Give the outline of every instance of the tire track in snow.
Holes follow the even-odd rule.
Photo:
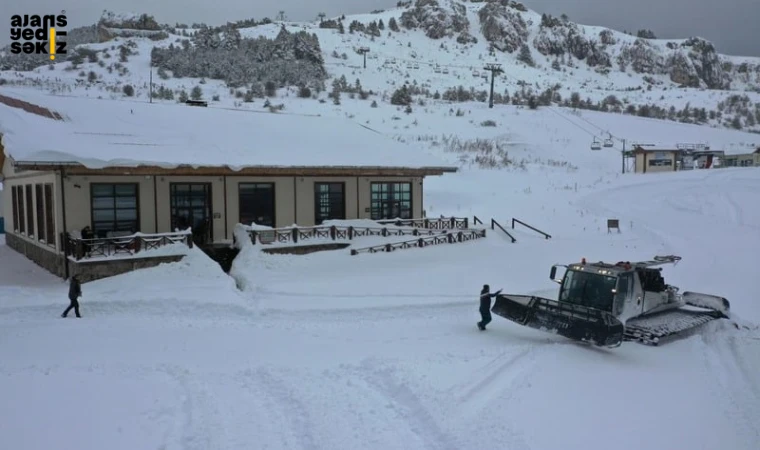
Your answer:
[[[286,420],[290,421],[292,425],[290,429],[293,437],[297,440],[300,449],[315,450],[321,449],[314,437],[313,425],[307,413],[308,409],[307,405],[298,398],[291,390],[286,383],[267,369],[260,367],[253,371],[246,371],[244,375],[251,381],[259,386],[270,399],[273,408],[280,411]],[[291,444],[284,442],[284,447],[289,448]]]
[[[194,381],[198,378],[185,369],[164,366],[159,369],[166,373],[180,385],[184,394],[182,400],[182,416],[178,418],[178,429],[181,430],[178,439],[174,439],[177,449],[188,450],[204,450],[214,448],[224,448],[219,441],[219,437],[224,435],[225,429],[223,421],[219,420],[220,412],[205,388]]]
[[[420,399],[418,395],[414,393],[407,383],[400,381],[395,374],[395,370],[370,360],[364,360],[359,367],[358,376],[372,388],[389,400],[396,413],[410,426],[410,430],[417,436],[426,448],[434,449],[457,450],[463,448],[456,438],[443,430],[436,419]]]
[[[506,356],[506,351],[488,363],[473,371],[477,374],[486,371],[485,375],[477,375],[475,383],[462,383],[449,390],[451,396],[458,399],[453,409],[451,415],[457,417],[456,421],[478,421],[483,412],[494,402],[502,403],[505,398],[511,399],[518,388],[524,387],[527,381],[534,371],[536,363],[536,351],[544,346],[531,346],[515,354]],[[509,448],[517,450],[530,450],[530,446],[525,440],[520,431],[515,429],[509,425],[509,421],[503,420],[501,424],[501,430],[509,436]],[[456,393],[464,390],[463,394]]]
[[[453,389],[460,392],[464,389],[466,389],[464,393],[459,396],[459,406],[469,406],[474,403],[487,403],[494,400],[494,395],[487,395],[489,390],[495,386],[502,391],[509,389],[521,374],[529,372],[535,362],[535,347],[531,346],[515,354],[505,357],[506,352],[475,371],[479,374],[496,364],[494,368],[486,372],[486,375],[478,376],[479,380],[471,384],[467,387],[460,385]],[[512,371],[508,374],[508,370],[523,362]],[[481,401],[484,396],[491,400]]]
[[[703,334],[699,342],[705,353],[704,363],[710,376],[715,382],[719,389],[712,388],[717,397],[728,400],[730,406],[724,409],[727,415],[731,416],[734,422],[746,431],[747,449],[756,448],[756,443],[760,441],[760,425],[756,422],[760,414],[760,387],[755,375],[758,371],[749,369],[739,351],[736,341],[738,335],[722,336],[711,334]]]

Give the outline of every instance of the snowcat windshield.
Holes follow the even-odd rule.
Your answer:
[[[614,294],[617,278],[598,274],[592,272],[569,270],[566,273],[561,289],[560,301],[577,304],[611,312],[613,307]]]

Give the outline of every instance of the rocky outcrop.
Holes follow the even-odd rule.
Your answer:
[[[437,0],[417,0],[412,7],[400,15],[400,22],[402,26],[408,29],[420,29],[424,31],[427,37],[434,39],[440,39],[446,37],[452,37],[458,34],[463,35],[462,40],[467,41],[469,34],[469,23],[464,5],[456,2],[447,2],[447,7],[441,6]]]
[[[641,74],[659,74],[664,73],[664,58],[656,48],[652,46],[648,40],[639,38],[631,44],[624,44],[617,58],[617,61],[621,70],[625,70],[629,65],[634,72]]]
[[[526,23],[519,11],[512,4],[504,5],[508,2],[490,2],[478,11],[478,15],[481,27],[481,31],[485,39],[491,43],[496,49],[510,53],[514,52],[527,42],[529,34]]]
[[[563,22],[543,14],[539,32],[533,40],[533,46],[542,54],[546,56],[560,56],[569,54],[580,60],[585,60],[588,65],[592,67],[596,66],[611,67],[611,59],[606,50],[606,45],[594,39],[587,38],[584,29],[571,22]],[[605,41],[610,42],[609,35]]]
[[[729,81],[727,75],[724,71],[718,54],[713,44],[703,38],[691,37],[681,44],[681,48],[688,51],[688,58],[690,59],[695,75],[705,83],[707,88],[712,89],[724,89],[728,87]]]

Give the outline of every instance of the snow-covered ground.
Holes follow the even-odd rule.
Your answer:
[[[389,102],[393,92],[404,84],[444,94],[446,90],[462,86],[464,90],[488,91],[491,84],[483,65],[495,62],[501,64],[505,72],[495,80],[495,93],[511,95],[531,89],[537,94],[554,87],[564,100],[575,94],[598,103],[612,94],[624,105],[655,105],[667,109],[672,106],[677,110],[703,108],[708,112],[724,111],[718,105],[732,96],[746,97],[748,110],[760,103],[759,74],[750,70],[747,74],[734,73],[730,90],[712,90],[700,88],[683,88],[671,81],[668,75],[637,73],[630,68],[621,73],[615,58],[625,45],[630,45],[637,38],[621,32],[610,30],[617,43],[609,47],[613,66],[608,74],[602,74],[582,61],[568,57],[574,64],[561,70],[552,69],[553,57],[547,57],[532,49],[535,68],[518,61],[519,51],[489,53],[489,43],[482,34],[478,12],[485,3],[461,3],[466,8],[470,31],[479,41],[475,43],[459,44],[454,36],[435,39],[428,38],[423,30],[402,28],[396,33],[386,28],[377,36],[347,30],[353,20],[365,24],[381,20],[387,25],[392,17],[398,21],[406,8],[389,8],[381,13],[349,15],[343,21],[346,31],[343,35],[334,29],[320,28],[317,22],[280,22],[240,29],[241,36],[275,38],[283,25],[290,33],[305,31],[317,35],[328,76],[325,91],[313,94],[314,99],[298,99],[296,87],[278,89],[276,98],[268,99],[273,105],[284,104],[286,112],[352,115],[359,121],[373,117],[368,107],[374,99],[385,111],[392,107]],[[150,55],[153,47],[168,47],[190,37],[171,34],[168,38],[156,41],[146,38],[119,38],[106,42],[83,46],[98,53],[98,62],[86,60],[75,68],[65,60],[29,71],[0,71],[0,79],[15,84],[33,86],[53,92],[79,96],[124,98],[123,86],[132,85],[135,100],[147,101],[153,84],[154,103],[176,103],[181,90],[188,94],[196,86],[202,90],[202,98],[214,106],[247,110],[267,110],[261,97],[248,104],[237,97],[233,91],[245,92],[243,87],[232,90],[221,80],[184,77],[161,79],[155,70],[151,73]],[[373,92],[366,101],[351,100],[346,92],[341,95],[341,105],[335,106],[329,96],[333,81],[343,77],[351,87],[358,79],[364,90]],[[423,120],[432,109],[469,108],[467,104],[431,101],[430,96],[414,96],[430,104],[440,103],[439,108],[413,106],[412,118]],[[539,34],[541,15],[534,11],[518,12],[528,24],[526,42],[533,43]],[[666,47],[684,40],[648,40],[650,47],[665,59],[674,52]],[[746,62],[754,67],[760,63],[760,58],[721,55],[722,61],[737,67]],[[586,39],[597,39],[603,27],[578,25]],[[118,46],[131,41],[135,45],[126,61],[118,61]],[[174,90],[174,100],[162,100],[156,97],[159,87]],[[710,118],[706,123],[723,127],[730,117],[727,112],[724,118]],[[363,68],[363,56],[355,51],[362,47],[370,48],[367,58],[367,67]],[[758,119],[747,123],[743,117],[744,129],[757,130]],[[442,8],[449,9],[456,2],[441,1]]]
[[[603,178],[591,188],[562,188],[590,175],[584,167],[575,172],[551,166],[522,172],[471,170],[427,182],[425,202],[435,214],[495,218],[503,223],[515,216],[552,234],[550,241],[525,229],[514,230],[517,244],[490,228],[486,239],[460,244],[350,257],[346,249],[303,256],[265,255],[247,247],[236,261],[230,277],[196,249],[184,261],[83,284],[82,319],[58,317],[66,305],[67,285],[0,244],[0,447],[17,449],[318,449],[389,448],[642,449],[756,449],[760,438],[760,308],[753,285],[760,246],[760,169],[727,169]],[[684,261],[664,270],[666,281],[685,289],[725,295],[731,302],[735,320],[748,327],[737,330],[727,321],[709,324],[692,336],[655,348],[627,342],[616,350],[602,350],[522,327],[496,316],[486,332],[476,330],[478,292],[484,282],[508,292],[554,295],[557,287],[547,278],[550,265],[580,260],[637,260],[659,254],[679,254]],[[605,218],[620,218],[622,233],[606,234]]]

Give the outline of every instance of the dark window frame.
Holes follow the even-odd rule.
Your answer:
[[[13,231],[16,233],[20,233],[19,222],[18,199],[17,186],[11,186],[12,202],[12,221]]]
[[[26,184],[24,187],[25,193],[26,207],[27,231],[27,235],[30,239],[35,237],[34,214],[35,213],[34,206],[33,193],[32,184]]]
[[[272,228],[276,228],[277,214],[277,201],[276,203],[277,196],[276,183],[270,182],[244,181],[246,182],[238,182],[238,223],[249,225],[254,221],[243,216],[244,206],[244,200],[246,197],[242,192],[244,187],[257,186],[255,187],[263,186],[267,186],[267,189],[271,190],[272,199],[271,200],[272,205],[271,210],[272,215],[270,224],[261,224],[256,222],[259,225],[271,226]]]
[[[23,235],[27,234],[26,233],[26,219],[24,197],[24,189],[23,185],[16,186],[17,192],[17,203],[19,222],[19,227],[18,232]]]
[[[648,162],[648,166],[651,167],[672,167],[673,163],[672,159],[649,159]]]
[[[213,183],[204,181],[192,181],[190,182],[169,182],[169,189],[170,227],[173,232],[177,228],[181,228],[177,222],[177,209],[194,209],[193,205],[187,206],[180,206],[175,203],[178,197],[177,192],[178,186],[186,186],[190,188],[189,192],[193,192],[192,186],[203,186],[204,199],[205,203],[204,207],[208,212],[206,229],[200,229],[196,228],[191,224],[187,225],[191,228],[193,235],[193,241],[199,245],[204,245],[213,242],[214,238],[213,227],[214,208],[213,199]]]
[[[383,212],[383,203],[397,203],[399,210],[398,218],[403,219],[412,219],[414,214],[413,193],[413,183],[409,182],[393,181],[384,181],[380,182],[370,182],[370,216],[371,220],[395,219],[397,217],[384,217]],[[408,187],[409,199],[405,200],[398,198],[407,192],[405,187]],[[408,203],[408,206],[405,214],[402,206]],[[401,190],[397,190],[400,186]]]
[[[45,183],[43,186],[43,193],[45,204],[45,240],[48,245],[55,247],[56,245],[55,216],[55,205],[53,191],[53,183]]]
[[[347,207],[346,202],[346,182],[336,182],[326,181],[324,182],[314,182],[314,215],[315,225],[320,225],[326,220],[345,220]],[[325,216],[321,214],[325,193],[327,197],[326,205],[329,211]],[[334,192],[330,189],[334,186],[340,186],[340,192]],[[336,204],[339,213],[335,216],[333,208]],[[319,189],[324,186],[328,186],[328,190],[326,192]]]
[[[131,222],[126,220],[121,221],[117,219],[117,211],[122,210],[135,210],[137,216],[133,221],[134,223],[133,232],[139,232],[141,228],[140,225],[141,221],[140,206],[140,194],[139,183],[129,182],[104,182],[100,183],[90,183],[90,208],[91,222],[90,226],[96,238],[101,237],[100,233],[96,227],[96,222],[106,222],[104,221],[96,221],[94,212],[98,210],[113,211],[113,220],[111,229],[104,232],[106,233],[109,231],[117,231],[119,222]],[[95,198],[102,198],[99,196],[94,195],[95,187],[111,186],[111,195],[101,197],[104,198],[113,198],[113,208],[95,208],[94,205]],[[116,199],[121,197],[135,198],[135,206],[127,208],[121,207],[120,209],[116,204]],[[117,195],[116,190],[117,186],[134,186],[134,196],[130,195]]]
[[[37,182],[34,186],[36,218],[37,232],[37,240],[46,243],[45,222],[45,216],[43,192],[43,184]]]

